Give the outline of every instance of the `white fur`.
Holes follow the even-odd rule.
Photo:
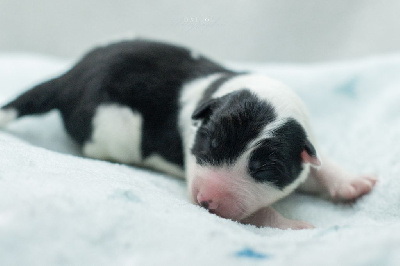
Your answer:
[[[83,152],[86,156],[101,159],[105,159],[118,162],[137,165],[144,166],[168,173],[182,178],[184,174],[181,167],[167,161],[157,154],[152,154],[144,159],[141,153],[142,129],[143,118],[140,114],[127,107],[114,104],[99,106],[93,120],[93,130],[91,140],[83,145]]]
[[[93,119],[93,130],[91,140],[83,145],[83,151],[84,155],[95,158],[116,161],[129,164],[140,163],[142,158],[141,151],[142,116],[138,112],[133,112],[130,108],[114,104],[110,105],[105,105],[98,107],[97,111]]]
[[[13,109],[1,109],[0,112],[0,127],[4,127],[5,126],[9,123],[14,120],[18,117],[18,113],[17,110]]]
[[[184,178],[184,170],[179,166],[169,162],[164,159],[164,158],[157,154],[152,154],[152,155],[146,158],[143,162],[143,166],[144,166],[157,170],[162,171],[175,176],[182,178]]]

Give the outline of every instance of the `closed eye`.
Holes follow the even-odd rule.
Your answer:
[[[256,180],[262,181],[265,180],[270,180],[273,174],[271,171],[267,170],[259,170],[261,171],[253,172],[252,175]]]
[[[276,164],[276,163],[272,161],[269,161],[265,163],[261,165],[262,164],[258,165],[258,163],[255,168],[254,166],[250,173],[252,174],[255,173],[263,171],[268,171],[265,168],[272,166],[275,166]]]

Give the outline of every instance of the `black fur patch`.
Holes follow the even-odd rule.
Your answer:
[[[273,132],[274,137],[262,140],[251,154],[248,167],[250,175],[258,182],[270,182],[280,189],[282,189],[293,182],[299,175],[302,169],[302,161],[300,155],[305,148],[307,143],[309,143],[305,132],[301,125],[293,119],[289,119],[287,122]]]
[[[203,165],[221,166],[222,164],[232,165],[246,148],[249,142],[258,136],[260,132],[265,126],[276,118],[275,110],[268,102],[262,101],[247,89],[243,89],[229,94],[219,98],[210,100],[212,107],[207,116],[201,117],[203,122],[196,134],[195,141],[192,150],[198,164]]]

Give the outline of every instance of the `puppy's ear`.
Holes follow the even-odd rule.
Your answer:
[[[243,94],[243,91],[236,91],[227,94],[223,96],[217,98],[205,100],[200,101],[197,107],[193,113],[192,115],[192,119],[196,120],[203,119],[201,120],[208,119],[214,110],[226,104],[231,100],[235,98],[238,98],[235,100],[240,100],[240,95]]]
[[[311,142],[307,139],[306,140],[304,146],[304,148],[301,153],[301,158],[303,162],[303,163],[307,164],[308,162],[312,167],[316,168],[321,166],[321,162],[314,147]]]
[[[218,103],[218,99],[211,99],[199,103],[192,115],[192,119],[195,120],[205,119],[209,118],[213,110],[217,107]]]

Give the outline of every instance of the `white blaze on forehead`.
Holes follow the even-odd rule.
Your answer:
[[[260,142],[261,141],[265,139],[272,138],[275,136],[274,131],[279,128],[283,125],[288,121],[288,118],[278,118],[273,121],[272,122],[267,124],[261,131],[256,138],[249,142],[247,146],[247,150],[251,150],[257,147],[257,146]]]

